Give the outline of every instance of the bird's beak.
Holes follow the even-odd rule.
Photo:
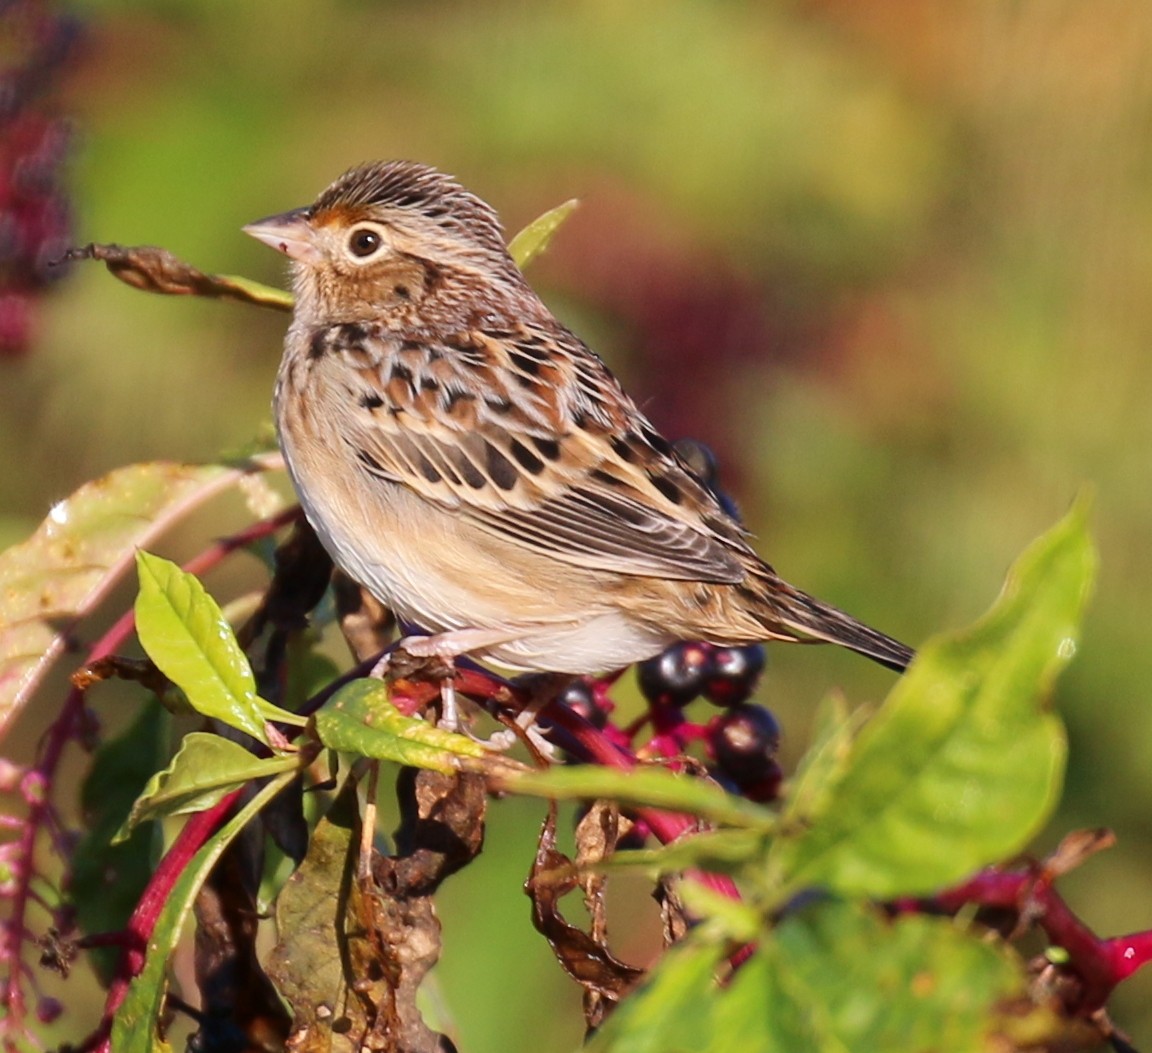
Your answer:
[[[246,225],[241,229],[246,233],[298,262],[317,264],[322,261],[323,255],[317,243],[315,230],[308,221],[307,210],[302,208],[271,216]]]

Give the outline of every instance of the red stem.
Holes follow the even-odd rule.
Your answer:
[[[190,861],[224,820],[243,791],[237,788],[208,810],[192,814],[168,851],[161,860],[126,926],[125,947],[118,972],[109,988],[102,1021],[97,1033],[84,1044],[96,1053],[109,1053],[111,1024],[114,1015],[126,996],[130,983],[143,967],[149,941],[174,886]]]
[[[1073,1009],[1087,1015],[1101,1008],[1117,985],[1152,960],[1152,930],[1110,939],[1099,937],[1075,914],[1052,884],[1050,876],[1041,869],[1034,867],[1007,871],[989,867],[966,882],[927,900],[904,900],[895,905],[902,910],[919,910],[926,906],[954,912],[966,904],[1019,911],[1024,918],[1034,918],[1049,939],[1068,954],[1070,970],[1082,981]]]

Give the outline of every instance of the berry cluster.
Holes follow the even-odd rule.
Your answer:
[[[11,0],[0,5],[0,37],[12,45],[3,52],[12,64],[0,69],[0,356],[25,352],[31,342],[32,308],[36,296],[61,273],[49,265],[63,255],[71,241],[71,214],[63,183],[63,170],[71,139],[70,125],[42,104],[75,51],[79,23],[46,9],[48,5],[31,0]]]
[[[777,796],[782,775],[776,757],[780,735],[779,725],[770,710],[749,701],[765,666],[765,648],[759,644],[737,647],[717,646],[701,642],[686,642],[673,645],[637,667],[640,689],[652,707],[654,724],[678,730],[681,738],[702,737],[712,761],[712,775],[734,792],[759,802],[771,801]],[[724,710],[700,729],[693,725],[683,728],[681,709],[700,697]]]
[[[701,696],[717,706],[730,707],[744,703],[754,691],[765,664],[765,649],[759,644],[741,647],[719,647],[701,642],[674,644],[660,654],[639,664],[637,668],[640,687],[646,698],[655,705],[684,706]]]

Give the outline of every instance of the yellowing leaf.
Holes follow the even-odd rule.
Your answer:
[[[353,681],[340,689],[314,717],[315,732],[320,742],[331,749],[447,773],[460,769],[459,758],[479,759],[488,755],[483,746],[466,736],[438,728],[420,718],[405,716],[390,702],[386,685],[381,681],[367,678]]]
[[[13,718],[63,651],[79,619],[90,613],[107,595],[132,564],[135,549],[166,529],[172,521],[236,482],[245,472],[220,465],[196,466],[164,462],[128,466],[87,484],[55,505],[32,537],[0,554],[0,731]]]

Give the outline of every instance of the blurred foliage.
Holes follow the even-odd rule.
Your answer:
[[[1123,932],[1152,925],[1152,772],[1142,748],[1152,737],[1152,662],[1144,600],[1152,574],[1152,356],[1151,237],[1152,7],[1137,0],[945,3],[941,0],[726,0],[388,3],[365,0],[88,0],[74,5],[87,21],[87,46],[60,101],[76,115],[81,146],[74,173],[78,238],[164,245],[204,268],[278,281],[274,260],[237,231],[247,220],[307,201],[347,165],[373,157],[415,157],[451,170],[500,209],[510,230],[572,195],[584,202],[532,274],[551,304],[612,364],[663,430],[712,442],[765,552],[790,579],[912,643],[971,618],[994,591],[1011,556],[1067,506],[1083,480],[1093,481],[1103,570],[1081,649],[1056,699],[1071,731],[1068,796],[1044,847],[1070,826],[1112,824],[1121,844],[1070,879],[1066,892],[1098,932]],[[207,457],[246,441],[265,419],[284,319],[228,305],[143,298],[91,267],[78,270],[47,302],[40,344],[21,360],[0,362],[0,536],[14,540],[83,480],[130,460]],[[576,1002],[534,936],[516,883],[528,869],[535,811],[521,803],[497,811],[489,851],[466,885],[446,887],[444,988],[468,1050],[534,1048],[535,1031],[507,1032],[519,1008],[556,1007],[557,1049],[575,1041]],[[855,700],[880,697],[889,679],[851,656],[776,646],[761,695],[781,716],[793,759],[806,741],[815,701],[834,683]],[[1152,1043],[1152,978],[1136,978],[1114,1006],[1139,1046]],[[618,935],[637,962],[654,948],[655,908],[642,929]],[[470,970],[469,940],[498,949],[509,970]]]

